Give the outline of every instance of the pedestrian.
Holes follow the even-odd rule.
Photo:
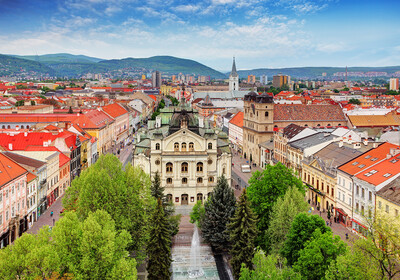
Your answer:
[[[346,236],[346,240],[348,240],[349,239],[348,234],[347,232],[345,235]]]
[[[55,224],[55,219],[53,217],[53,227]]]
[[[329,222],[327,221],[326,220],[326,225],[329,226]]]
[[[329,223],[330,221],[330,226],[332,226],[332,219],[330,219],[330,220]]]
[[[51,211],[50,216],[53,217],[53,211]]]

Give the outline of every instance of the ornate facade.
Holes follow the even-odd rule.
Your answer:
[[[194,204],[198,201],[207,199],[217,182],[217,178],[224,175],[230,184],[231,178],[231,154],[228,137],[224,132],[212,129],[199,117],[197,111],[185,105],[163,109],[155,121],[149,121],[147,131],[138,131],[138,139],[134,154],[134,165],[140,167],[152,177],[158,172],[161,178],[161,183],[169,200],[173,201],[177,205]]]

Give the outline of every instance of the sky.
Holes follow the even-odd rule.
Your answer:
[[[149,57],[159,55],[168,55],[195,60],[217,70],[230,71],[234,55],[238,70],[262,68],[274,68],[316,66],[400,66],[400,1],[396,0],[205,0],[193,1],[171,0],[0,0],[0,54],[30,55],[56,53],[81,54],[106,59],[133,57]]]

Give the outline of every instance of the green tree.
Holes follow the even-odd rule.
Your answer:
[[[287,259],[289,265],[293,265],[298,259],[300,255],[299,252],[305,247],[307,243],[313,236],[314,230],[319,229],[323,233],[328,232],[332,232],[330,228],[326,226],[325,222],[320,216],[314,215],[310,215],[306,213],[299,213],[294,219],[292,223],[284,244],[281,250],[281,255]]]
[[[350,98],[352,99],[349,99],[348,103],[351,104],[360,105],[361,103],[361,101],[360,100],[355,98]]]
[[[151,195],[156,199],[161,199],[164,205],[165,196],[164,193],[165,188],[161,186],[161,180],[158,171],[157,171],[154,176],[153,179],[151,186]]]
[[[335,92],[333,93],[337,93],[341,92],[337,89],[332,90]]]
[[[223,176],[218,178],[217,186],[213,190],[210,197],[208,199],[205,204],[205,212],[201,224],[201,229],[205,240],[216,249],[223,251],[229,249],[229,233],[227,229],[227,224],[229,223],[230,219],[234,215],[236,207],[236,200],[233,189],[229,186],[226,178]]]
[[[273,206],[272,211],[270,223],[267,231],[267,235],[269,238],[269,245],[271,252],[278,254],[282,247],[290,228],[295,216],[300,213],[308,210],[309,206],[305,201],[304,194],[295,187],[290,187],[285,194],[283,198],[279,197],[277,201]]]
[[[249,202],[247,198],[246,189],[244,189],[237,204],[235,213],[228,227],[230,234],[230,242],[232,245],[230,252],[231,257],[232,255],[231,263],[233,270],[234,278],[237,279],[240,277],[240,272],[242,264],[249,268],[252,268],[252,261],[255,251],[255,247],[254,243],[257,236],[257,220],[255,215],[250,207]]]
[[[30,100],[32,101],[30,102],[32,106],[37,104],[35,102],[34,100]]]
[[[305,279],[314,280],[324,279],[325,273],[332,261],[335,261],[338,256],[344,254],[346,250],[347,245],[341,240],[339,236],[334,236],[333,238],[332,232],[321,233],[320,229],[317,228],[314,232],[311,241],[308,242],[304,249],[299,252],[299,257],[297,261],[293,267],[295,271],[300,272]]]
[[[251,203],[251,206],[258,218],[258,228],[260,233],[256,243],[264,249],[266,249],[268,239],[266,235],[266,231],[270,222],[272,209],[278,198],[284,196],[289,187],[295,187],[303,193],[305,192],[303,184],[301,180],[293,174],[293,171],[282,164],[280,163],[274,165],[267,165],[265,169],[262,172],[258,171],[254,172],[249,181],[248,196]]]
[[[147,264],[148,278],[150,280],[169,280],[171,277],[170,266],[172,262],[171,255],[171,245],[170,234],[168,226],[168,222],[165,216],[161,201],[159,198],[156,210],[154,212],[151,222],[151,229],[149,242],[147,246],[147,252],[148,260]]]
[[[301,280],[301,275],[290,268],[286,266],[284,258],[283,261],[279,256],[274,254],[266,256],[266,254],[261,249],[255,253],[253,260],[253,264],[254,270],[248,267],[243,266],[241,270],[241,275],[239,280],[268,280],[266,279],[275,280],[285,280],[289,279],[294,280]]]
[[[76,279],[125,279],[133,280],[137,278],[136,264],[135,260],[129,257],[129,253],[127,250],[128,245],[131,241],[131,236],[127,231],[123,230],[117,233],[115,223],[107,212],[98,209],[95,213],[90,213],[82,223],[75,212],[66,212],[64,217],[58,221],[52,232],[55,250],[60,256],[62,267],[61,273],[72,273]]]
[[[195,224],[200,227],[201,221],[203,219],[205,211],[204,206],[201,200],[199,200],[193,207],[191,212],[190,215],[190,222]]]
[[[145,256],[140,252],[143,250],[149,236],[149,227],[148,222],[155,205],[155,201],[150,192],[151,181],[148,175],[138,167],[133,167],[128,164],[124,170],[121,163],[118,158],[108,153],[107,155],[101,156],[97,162],[89,168],[83,171],[80,176],[75,179],[67,190],[63,202],[64,207],[66,211],[76,211],[80,219],[85,219],[90,213],[99,209],[104,210],[112,216],[118,231],[126,230],[132,235],[132,241],[129,247],[130,250],[134,250],[138,255],[138,260],[140,260]]]

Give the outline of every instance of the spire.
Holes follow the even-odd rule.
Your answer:
[[[237,73],[235,61],[235,57],[233,57],[233,61],[232,70],[230,76],[233,77],[237,77],[238,75]]]

